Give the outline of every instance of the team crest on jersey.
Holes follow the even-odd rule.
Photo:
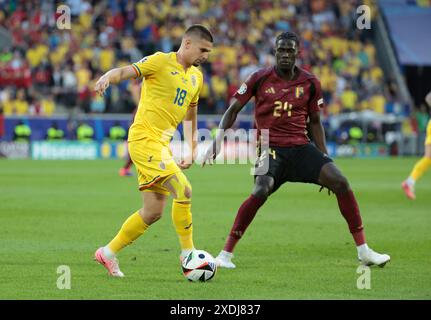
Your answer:
[[[239,89],[238,88],[238,92],[237,90],[238,94],[242,95],[243,94],[247,91],[247,86],[244,82]]]
[[[196,81],[197,83],[196,78],[196,77],[197,76],[193,75],[191,77],[192,86],[195,87],[196,87]]]
[[[181,78],[184,84],[186,85],[187,83],[187,79],[186,79],[183,77]]]
[[[295,97],[297,98],[301,98],[304,94],[304,88],[302,87],[296,87],[295,90]]]

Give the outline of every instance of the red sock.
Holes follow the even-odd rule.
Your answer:
[[[235,246],[242,236],[254,218],[258,210],[263,204],[267,200],[253,196],[255,195],[251,195],[247,200],[245,200],[239,209],[237,214],[233,225],[225,245],[224,250],[228,252],[232,252]]]
[[[355,242],[357,246],[364,244],[366,241],[361,218],[359,208],[352,190],[349,190],[348,192],[341,194],[336,194],[340,211],[344,217],[348,224],[350,232],[351,232]]]

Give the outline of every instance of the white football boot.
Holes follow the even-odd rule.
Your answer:
[[[390,256],[386,254],[380,254],[376,252],[369,248],[366,249],[368,250],[364,250],[358,253],[358,258],[361,264],[367,266],[371,266],[376,265],[380,267],[384,267],[386,263],[390,261]]]
[[[233,263],[232,263],[231,259],[233,258],[233,254],[229,252],[222,250],[216,258],[215,260],[216,260],[217,267],[232,269],[236,268],[235,264]]]

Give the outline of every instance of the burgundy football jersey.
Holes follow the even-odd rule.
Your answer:
[[[309,142],[306,129],[306,124],[309,114],[320,111],[324,104],[319,80],[312,74],[298,67],[296,77],[289,81],[282,78],[276,73],[275,67],[261,69],[251,74],[234,95],[234,96],[240,103],[245,104],[254,96],[255,98],[255,119],[257,130],[269,129],[269,145],[282,147],[300,145],[305,144]]]

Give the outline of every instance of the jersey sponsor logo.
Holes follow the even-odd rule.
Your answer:
[[[301,98],[304,94],[304,88],[302,87],[296,87],[295,90],[295,97],[297,98]]]
[[[197,76],[193,75],[191,77],[192,86],[195,87],[196,87],[196,81],[197,83],[196,78],[196,77]]]
[[[266,88],[265,93],[269,93],[274,94],[276,93],[273,87],[271,87],[267,89]]]
[[[238,92],[237,90],[238,94],[242,95],[243,94],[247,91],[247,86],[244,82],[239,89],[238,88]]]
[[[176,71],[172,71],[171,74],[172,75],[176,75],[180,73]]]

